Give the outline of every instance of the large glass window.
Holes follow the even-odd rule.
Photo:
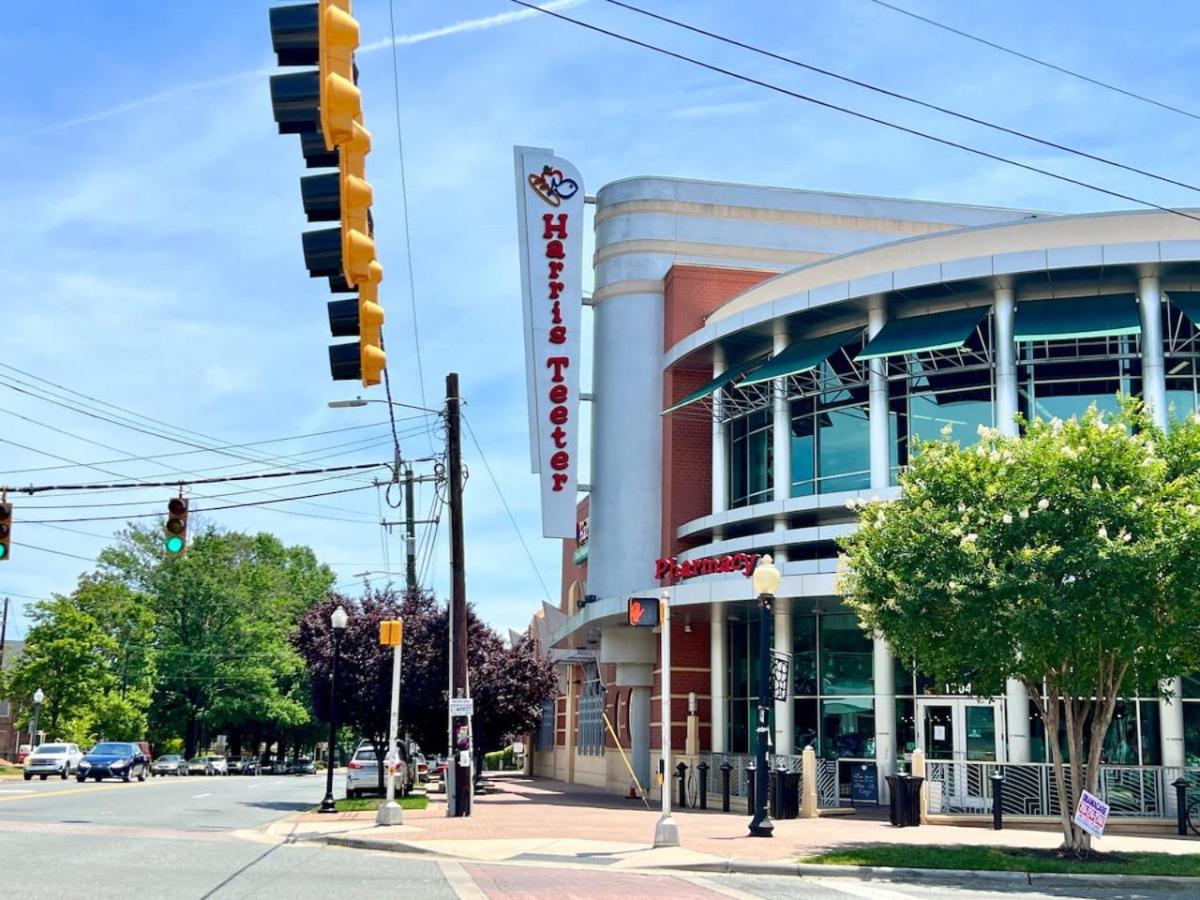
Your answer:
[[[869,697],[847,697],[821,701],[821,740],[820,755],[825,758],[873,758],[875,753],[874,700]]]
[[[792,664],[794,692],[797,696],[810,696],[817,694],[817,641],[816,628],[817,618],[813,616],[795,616],[793,620],[793,655]]]
[[[1141,387],[1138,336],[1114,336],[1060,341],[1021,344],[1020,388],[1022,413],[1028,418],[1063,419],[1081,416],[1094,404],[1102,413],[1118,412],[1117,393],[1137,394]]]
[[[729,422],[729,503],[731,509],[773,499],[773,461],[772,410],[760,410]]]
[[[873,693],[873,642],[859,626],[857,618],[854,614],[832,614],[820,616],[820,656],[821,694],[826,695],[864,695]]]
[[[1185,762],[1188,767],[1200,766],[1200,702],[1183,702],[1184,730],[1184,740]]]

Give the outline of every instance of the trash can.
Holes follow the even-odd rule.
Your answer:
[[[906,790],[901,779],[907,779],[908,775],[886,775],[885,779],[889,788],[889,820],[891,825],[903,828],[906,824],[906,816],[904,812],[904,806],[906,802]]]
[[[903,780],[903,785],[905,797],[905,824],[909,826],[920,826],[920,793],[924,778],[907,776]]]
[[[774,819],[778,819],[782,818],[781,788],[783,771],[773,769],[769,771],[769,800],[768,804],[770,816]]]
[[[780,807],[779,818],[786,819],[799,819],[800,808],[801,774],[797,772],[780,772],[778,776],[780,784]]]

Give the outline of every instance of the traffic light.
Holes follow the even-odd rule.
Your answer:
[[[7,561],[11,554],[11,538],[13,506],[7,499],[0,499],[0,562]]]
[[[336,167],[336,171],[301,178],[302,204],[309,222],[339,222],[338,226],[302,233],[305,264],[310,276],[328,278],[333,293],[359,292],[356,300],[335,300],[329,304],[333,336],[361,336],[359,344],[332,345],[329,349],[332,375],[337,380],[360,379],[365,387],[380,383],[386,363],[380,332],[384,313],[378,302],[378,286],[384,272],[377,258],[371,209],[374,191],[366,178],[366,158],[371,150],[371,134],[364,126],[354,53],[359,46],[360,28],[351,13],[351,0],[320,0],[316,3],[271,8],[270,14],[273,48],[281,66],[317,66],[315,70],[271,76],[271,93],[275,120],[281,134],[298,133],[306,166],[311,169]]]
[[[181,496],[169,500],[165,529],[164,546],[168,553],[174,555],[182,553],[186,547],[187,528],[189,501]]]
[[[660,625],[660,607],[658,598],[628,598],[628,625],[632,627],[656,627]]]

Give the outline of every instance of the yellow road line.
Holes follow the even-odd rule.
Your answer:
[[[26,794],[8,797],[0,797],[0,803],[13,802],[51,797],[66,796],[115,789],[122,785],[118,783],[106,784],[101,783],[90,786],[85,786],[56,791],[36,791]],[[141,783],[143,787],[154,782]],[[171,783],[165,778],[162,783]]]

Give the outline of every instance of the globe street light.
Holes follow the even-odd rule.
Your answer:
[[[773,825],[767,813],[768,773],[767,748],[769,733],[769,709],[772,702],[770,687],[770,651],[774,595],[780,581],[781,576],[770,555],[764,555],[759,561],[753,573],[752,584],[760,605],[760,627],[758,669],[759,683],[758,721],[756,733],[755,812],[749,830],[750,836],[769,837],[773,836]]]
[[[33,693],[32,732],[32,745],[35,749],[40,743],[38,736],[38,726],[41,706],[45,698],[43,690],[39,688]]]
[[[333,651],[332,678],[330,700],[330,721],[329,748],[327,764],[326,792],[319,809],[319,813],[333,813],[337,811],[333,791],[333,774],[336,756],[337,717],[339,661],[341,636],[347,625],[348,615],[340,604],[332,614],[330,619],[333,636]]]

